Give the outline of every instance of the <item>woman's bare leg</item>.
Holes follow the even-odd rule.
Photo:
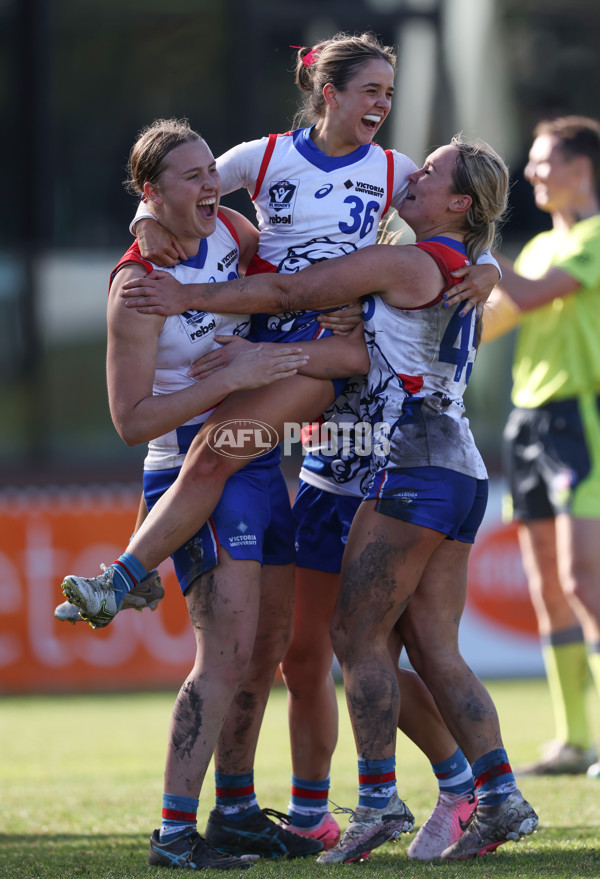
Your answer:
[[[215,452],[207,442],[212,427],[223,422],[230,422],[230,431],[243,430],[256,421],[267,423],[282,439],[285,423],[311,421],[320,416],[332,401],[334,393],[332,383],[299,376],[295,376],[266,387],[231,395],[218,407],[191,445],[177,479],[155,505],[127,548],[148,571],[155,567],[189,539],[207,521],[218,502],[226,480],[264,449],[250,431],[244,434],[245,440],[239,451],[242,456],[231,457]]]
[[[395,664],[391,656],[389,643],[393,630],[408,604],[431,554],[444,538],[442,534],[388,517],[375,512],[374,501],[365,501],[358,510],[351,528],[342,568],[342,583],[332,623],[332,642],[343,671],[346,696],[358,752],[365,759],[379,760],[392,757],[395,753],[396,733],[400,711],[400,695]]]
[[[445,540],[438,547],[428,563],[403,620],[403,631],[407,652],[413,666],[429,689],[450,731],[471,763],[484,754],[502,746],[498,717],[491,698],[483,685],[470,669],[460,654],[458,643],[458,629],[466,598],[468,557],[471,544]]]
[[[194,667],[183,684],[172,711],[165,772],[165,792],[177,796],[198,797],[204,778],[233,699],[248,670],[256,634],[260,588],[260,562],[234,560],[222,549],[220,564],[193,582],[187,593],[186,599],[197,645]]]
[[[398,727],[425,755],[431,763],[441,762],[449,758],[457,751],[458,745],[448,729],[428,688],[414,671],[398,668],[397,675],[401,696],[401,706]]]
[[[294,615],[294,633],[292,643],[282,662],[282,674],[288,690],[288,711],[293,773],[300,778],[313,781],[326,779],[330,773],[331,761],[338,737],[338,711],[335,687],[331,671],[333,656],[329,628],[338,589],[339,574],[296,568],[296,601]]]
[[[587,689],[589,674],[586,644],[582,623],[586,616],[567,593],[576,591],[579,583],[590,582],[590,578],[573,576],[574,543],[569,536],[569,516],[523,522],[519,524],[519,543],[531,599],[536,613],[555,724],[554,740],[548,744],[542,757],[521,768],[521,772],[541,775],[564,771],[584,772],[593,756],[591,749],[592,737],[587,712]],[[577,557],[581,556],[581,564],[586,567],[585,559],[588,553],[581,553],[578,546]],[[600,543],[594,534],[595,552]]]
[[[588,644],[595,645],[600,644],[600,520],[579,518],[563,514],[556,518],[557,549],[560,577],[566,597],[581,623]]]
[[[236,692],[221,732],[215,753],[215,768],[219,773],[242,774],[253,770],[259,733],[275,673],[291,639],[294,597],[294,565],[277,566],[265,565],[261,572],[261,588],[259,618],[252,655],[246,676]]]

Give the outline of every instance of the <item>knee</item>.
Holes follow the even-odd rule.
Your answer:
[[[423,640],[417,636],[406,639],[405,648],[411,665],[420,678],[428,684],[437,679],[447,679],[454,671],[459,663],[463,661],[458,649],[458,645],[452,639],[444,640],[440,637],[433,640]]]
[[[211,482],[225,482],[231,475],[239,470],[245,462],[237,458],[220,455],[213,451],[206,442],[200,442],[197,447],[192,446],[186,456],[182,469],[187,481],[205,485]]]
[[[420,676],[424,668],[427,658],[432,658],[434,651],[434,644],[440,644],[437,637],[430,637],[431,633],[425,632],[420,628],[418,620],[411,619],[411,625],[405,625],[402,629],[402,638],[403,644],[410,662],[416,673]]]
[[[580,578],[572,572],[566,572],[556,584],[544,584],[537,595],[532,593],[532,600],[534,606],[541,605],[545,611],[551,618],[556,615],[559,615],[565,611],[576,590]]]
[[[208,679],[226,691],[234,692],[246,677],[249,671],[252,659],[252,645],[233,639],[227,646],[225,650],[207,652],[205,647],[197,651],[194,669],[192,673],[192,677]]]
[[[415,637],[405,638],[405,650],[411,665],[415,672],[421,679],[425,680],[428,675],[428,667],[430,668],[433,663],[433,657],[430,652],[422,645],[419,639]]]
[[[286,653],[281,666],[285,683],[290,691],[298,692],[321,687],[328,678],[333,659],[333,652],[330,636],[330,627],[331,611],[328,606],[322,607],[314,603],[309,610],[305,607],[297,612],[294,620],[292,641]]]
[[[281,662],[281,671],[284,682],[288,690],[295,690],[305,682],[310,673],[310,655],[301,650],[294,649],[293,641]]]
[[[252,657],[252,666],[255,673],[261,676],[273,674],[284,658],[291,640],[291,631],[281,629],[277,632],[272,633],[269,637],[258,639],[255,645]]]
[[[299,647],[293,643],[285,655],[281,665],[282,675],[287,688],[290,692],[299,696],[304,692],[308,691],[313,692],[321,687],[328,678],[333,660],[333,651],[329,645],[326,650],[318,647],[312,650],[304,647]]]
[[[330,626],[330,638],[333,651],[339,662],[343,665],[349,661],[350,657],[352,641],[352,634],[348,629],[341,619],[339,615],[334,614]]]
[[[377,614],[366,607],[362,611],[349,614],[341,613],[333,617],[330,627],[330,639],[334,652],[341,665],[356,665],[369,660],[374,654],[383,655],[389,648],[390,628]]]
[[[579,571],[575,570],[572,575],[565,579],[564,586],[564,593],[566,601],[572,606],[582,605],[587,610],[593,609],[594,603],[594,593],[597,589],[597,585],[592,583],[591,579],[585,571]]]
[[[251,668],[251,655],[245,652],[241,652],[233,657],[229,663],[222,667],[220,678],[222,685],[231,692],[235,692],[239,687],[242,682],[246,679]]]
[[[278,657],[278,663],[281,663],[285,658],[292,647],[293,643],[294,626],[293,625],[293,614],[290,614],[289,618],[286,622],[282,624],[279,635],[279,646],[277,650]]]

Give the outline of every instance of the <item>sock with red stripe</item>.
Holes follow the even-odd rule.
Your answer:
[[[164,792],[162,800],[162,818],[159,838],[159,842],[171,841],[189,830],[196,830],[197,812],[199,800],[195,798],[173,795]]]
[[[469,793],[474,790],[474,784],[473,773],[469,764],[461,750],[459,748],[449,759],[431,764],[433,770],[437,778],[440,792],[460,795]]]
[[[517,790],[515,778],[508,760],[507,753],[502,747],[491,751],[474,761],[472,767],[477,795],[480,805],[495,806],[505,801],[510,794]]]
[[[119,608],[125,595],[138,585],[138,584],[148,573],[144,567],[133,554],[125,552],[109,566],[113,569],[113,585],[116,597],[117,608]]]
[[[241,774],[228,774],[215,771],[216,801],[216,808],[227,816],[228,821],[234,822],[240,822],[246,819],[249,815],[260,811],[254,789],[253,771]]]
[[[291,799],[288,808],[288,814],[294,827],[309,828],[317,825],[328,811],[328,797],[330,785],[330,779],[329,775],[324,780],[310,781],[292,775]]]
[[[359,805],[371,808],[383,809],[387,806],[391,798],[396,791],[395,756],[381,760],[370,760],[359,758],[358,763],[359,785]]]

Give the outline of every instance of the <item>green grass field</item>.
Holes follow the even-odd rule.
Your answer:
[[[168,724],[174,693],[96,696],[4,698],[0,710],[0,877],[6,879],[72,879],[79,877],[123,879],[164,875],[146,864],[149,834],[160,822],[163,765]],[[368,862],[340,867],[320,867],[312,861],[260,861],[252,870],[253,879],[309,877],[337,870],[378,879],[433,877],[521,877],[580,879],[600,876],[600,782],[583,777],[522,779],[521,788],[540,814],[540,829],[532,838],[501,847],[497,854],[480,860],[450,864],[419,864],[406,858],[407,839],[380,847]],[[549,699],[544,681],[493,682],[488,685],[497,705],[511,762],[514,766],[537,757],[538,746],[551,735],[552,726]],[[272,696],[264,723],[255,773],[255,785],[260,804],[286,811],[291,773],[284,690],[277,687]],[[418,826],[428,816],[436,798],[436,787],[426,758],[402,738],[397,751],[398,790],[414,812]],[[341,692],[341,735],[333,764],[331,798],[342,806],[356,804],[356,769],[353,743]],[[198,829],[202,830],[214,796],[212,769],[201,798]],[[596,703],[592,706],[595,728],[600,730],[600,712]]]

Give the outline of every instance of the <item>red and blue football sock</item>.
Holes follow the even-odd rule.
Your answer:
[[[321,780],[311,781],[292,775],[291,798],[288,807],[288,814],[292,825],[301,828],[309,828],[317,825],[328,811],[328,799],[330,784],[330,777]]]
[[[175,839],[190,830],[195,830],[197,821],[198,799],[164,793],[162,799],[162,818],[158,841],[163,842]]]
[[[466,795],[474,791],[474,782],[473,773],[470,765],[462,752],[459,748],[451,757],[443,761],[430,764],[437,778],[440,792],[458,795]]]
[[[505,749],[499,748],[491,751],[474,761],[472,768],[475,781],[475,788],[480,805],[495,806],[505,801],[510,794],[517,790],[516,782]]]
[[[235,823],[245,820],[249,815],[260,811],[254,788],[253,771],[241,774],[220,773],[215,770],[216,802],[216,808],[226,816],[228,820]]]
[[[396,791],[395,756],[380,760],[369,760],[359,757],[358,764],[359,786],[358,796],[359,794],[358,804],[365,807],[381,809],[385,808]]]
[[[125,552],[109,566],[113,569],[113,585],[116,597],[117,608],[119,608],[125,595],[135,587],[148,573],[144,567],[133,554]]]

